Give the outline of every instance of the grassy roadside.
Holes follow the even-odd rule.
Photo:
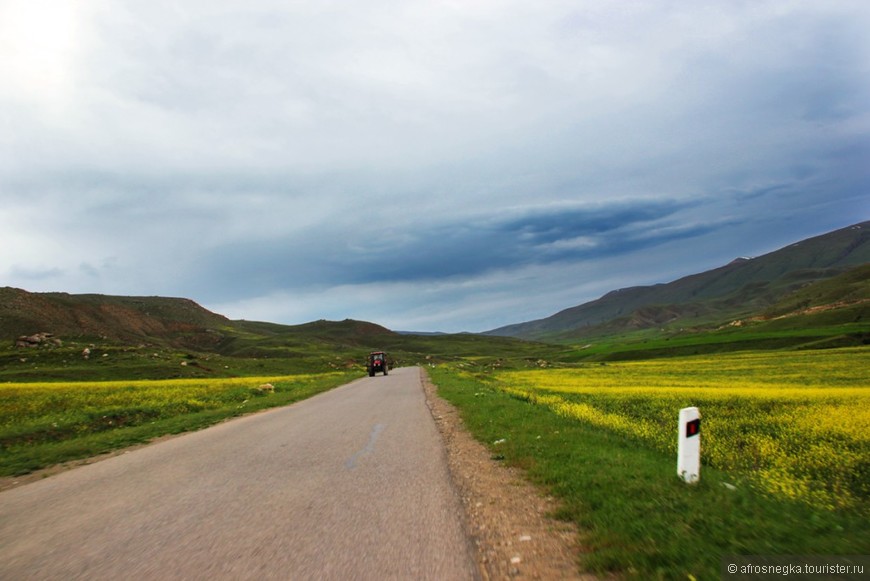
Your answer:
[[[632,579],[719,579],[720,558],[729,555],[768,554],[866,554],[870,549],[870,523],[854,513],[816,509],[800,503],[773,498],[746,486],[729,487],[735,480],[730,474],[706,467],[699,485],[688,487],[675,477],[675,459],[601,428],[591,427],[495,389],[487,377],[461,373],[442,366],[429,371],[441,395],[459,408],[467,426],[478,439],[489,444],[495,457],[525,469],[533,481],[543,485],[565,503],[558,517],[576,522],[584,535],[580,542],[588,551],[581,556],[581,567],[599,572],[618,572]]]
[[[360,376],[358,372],[337,372],[265,378],[256,378],[93,382],[46,384],[0,384],[0,476],[20,475],[63,462],[90,457],[128,446],[147,442],[160,436],[201,429],[229,418],[299,401],[346,383]],[[274,392],[259,392],[256,387],[267,380],[274,386]]]

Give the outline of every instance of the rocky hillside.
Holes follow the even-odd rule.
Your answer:
[[[188,299],[155,297],[125,297],[98,295],[74,295],[63,293],[33,293],[19,289],[6,287],[0,289],[0,337],[17,341],[19,337],[50,333],[53,339],[98,339],[129,343],[149,343],[208,348],[219,345],[223,337],[223,332],[232,322],[227,318],[211,312]]]
[[[0,289],[0,339],[21,348],[57,345],[65,340],[81,342],[94,341],[168,346],[205,351],[227,352],[257,344],[297,342],[301,345],[314,341],[348,344],[363,343],[381,335],[393,335],[388,329],[372,323],[348,320],[339,322],[321,321],[292,326],[245,321],[234,321],[206,309],[191,300],[182,298],[113,296],[90,294],[75,295],[63,293],[33,293],[20,289],[5,287]]]

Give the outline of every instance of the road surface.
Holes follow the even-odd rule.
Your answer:
[[[0,579],[475,579],[478,573],[462,521],[461,506],[451,482],[440,437],[425,402],[418,368],[401,368],[386,376],[368,377],[294,405],[248,416],[143,448],[0,493]]]

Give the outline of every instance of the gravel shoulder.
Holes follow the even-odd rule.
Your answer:
[[[522,471],[504,466],[491,459],[491,453],[467,432],[456,407],[440,397],[425,371],[421,369],[421,378],[429,407],[444,441],[450,470],[465,510],[467,532],[477,551],[478,566],[483,579],[566,579],[592,581],[600,578],[578,570],[578,555],[583,551],[578,542],[578,531],[573,524],[549,517],[558,507],[556,500],[546,495],[524,478]]]

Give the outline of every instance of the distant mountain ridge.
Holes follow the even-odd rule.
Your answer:
[[[94,294],[34,293],[12,287],[0,287],[0,338],[12,341],[19,337],[47,333],[58,339],[105,340],[130,344],[150,344],[220,352],[246,335],[277,338],[286,336],[334,340],[351,343],[383,335],[393,335],[392,331],[373,323],[349,320],[339,322],[319,321],[294,326],[246,321],[234,321],[206,309],[190,299],[183,298],[116,296]]]
[[[656,327],[684,320],[721,320],[748,315],[770,307],[791,293],[811,283],[828,279],[857,266],[870,262],[870,220],[788,245],[781,249],[756,258],[741,257],[724,266],[667,283],[614,290],[596,300],[566,309],[546,318],[497,328],[484,334],[542,340],[567,340],[602,332]]]
[[[543,319],[498,328],[483,334],[546,341],[571,341],[595,335],[684,324],[688,326],[702,323],[710,327],[740,318],[787,316],[790,311],[834,308],[844,303],[866,311],[870,281],[870,220],[793,244],[756,258],[741,257],[721,267],[663,284],[614,290],[596,300],[564,310]],[[187,298],[116,296],[92,294],[34,293],[12,287],[0,287],[0,339],[14,343],[18,337],[48,333],[54,339],[84,341],[105,340],[128,344],[158,345],[205,351],[231,353],[251,351],[251,343],[260,341],[256,349],[293,343],[304,349],[311,341],[350,346],[366,346],[429,333],[397,333],[376,324],[362,321],[319,321],[291,326],[264,322],[234,321],[212,312]]]

